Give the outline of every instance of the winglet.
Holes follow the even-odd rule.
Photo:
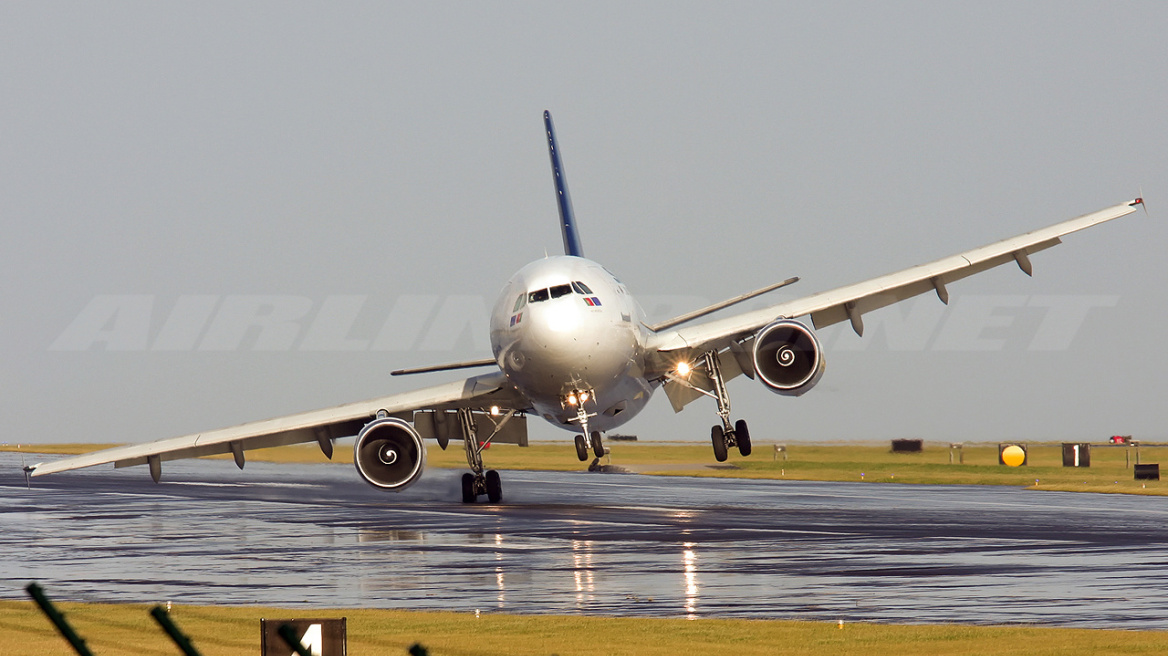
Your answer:
[[[1135,199],[1128,204],[1133,207],[1138,205],[1144,210],[1146,215],[1148,215],[1148,211],[1143,199],[1142,194],[1142,188],[1141,191],[1141,196]]]
[[[549,153],[556,192],[565,253],[571,256],[583,257],[583,252],[576,226],[574,213],[559,153],[559,149],[550,112],[545,110],[544,115],[545,128],[547,132]]]

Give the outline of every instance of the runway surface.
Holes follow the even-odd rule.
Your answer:
[[[1168,498],[1027,491],[992,487],[948,487],[684,478],[592,473],[504,472],[504,505],[461,505],[456,470],[428,470],[423,480],[403,494],[386,494],[363,483],[351,466],[249,463],[242,473],[229,461],[165,462],[163,483],[155,486],[144,467],[115,471],[106,467],[37,478],[26,490],[18,454],[0,453],[0,547],[8,555],[0,566],[0,597],[24,599],[23,585],[38,580],[55,599],[79,601],[431,609],[466,611],[688,617],[772,618],[923,623],[1015,623],[1104,628],[1168,629]]]

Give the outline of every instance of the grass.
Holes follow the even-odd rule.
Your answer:
[[[708,467],[715,464],[708,445],[692,445],[608,442],[612,455],[604,461],[653,474],[787,480],[849,481],[873,483],[999,485],[1063,491],[1168,495],[1168,486],[1161,481],[1135,481],[1129,463],[1135,463],[1135,449],[1097,445],[1091,450],[1091,468],[1063,468],[1060,444],[1033,444],[1028,446],[1028,466],[1013,468],[997,464],[997,444],[968,445],[962,449],[963,465],[954,451],[954,464],[950,464],[948,444],[927,443],[922,453],[891,453],[889,446],[865,444],[787,445],[786,461],[768,444],[755,445],[755,453],[747,459],[733,454],[726,464],[734,467]],[[499,469],[574,471],[587,468],[577,460],[571,443],[545,443],[525,448],[502,444],[494,445],[483,455],[488,467]],[[303,463],[327,462],[315,444],[248,451],[248,461]],[[431,444],[428,448],[428,467],[465,469],[466,465],[461,446],[453,443],[445,452]],[[60,444],[24,446],[22,450],[64,455],[84,453],[115,445]],[[1157,461],[1168,456],[1167,446],[1144,446],[1139,449],[1141,462]],[[333,462],[352,463],[352,443],[337,444]],[[0,450],[17,451],[15,446],[0,446]]]
[[[623,654],[645,656],[685,653],[704,654],[854,654],[893,653],[909,656],[931,654],[1037,655],[1079,653],[1162,654],[1168,642],[1168,633],[1008,626],[909,625],[845,624],[769,620],[667,619],[486,614],[376,610],[295,610],[255,607],[174,606],[171,617],[204,656],[255,653],[259,650],[259,618],[347,617],[349,654],[358,655],[406,654],[411,644],[422,643],[432,654],[531,655]],[[58,606],[97,656],[164,655],[179,653],[148,615],[149,606],[65,603]],[[33,656],[68,653],[68,646],[32,602],[0,601],[0,653]]]

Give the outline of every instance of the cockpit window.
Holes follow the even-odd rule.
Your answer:
[[[548,300],[549,296],[549,289],[541,289],[531,292],[528,296],[528,302],[533,303],[540,302]]]
[[[564,284],[560,285],[554,286],[549,289],[551,298],[559,298],[572,293],[572,287],[568,284]]]
[[[521,308],[525,306],[526,302],[526,295],[522,294],[517,298],[513,308],[513,313],[518,312]]]
[[[579,294],[586,295],[592,295],[593,293],[587,285],[586,286],[583,282],[577,281],[572,282],[572,286],[575,292]]]

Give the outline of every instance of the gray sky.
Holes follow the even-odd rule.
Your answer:
[[[1034,279],[1009,266],[952,286],[949,309],[930,296],[870,315],[866,338],[827,329],[827,373],[817,389],[798,399],[781,398],[742,378],[730,384],[735,416],[750,419],[756,441],[917,438],[944,440],[1053,439],[1098,440],[1114,433],[1164,440],[1168,286],[1163,265],[1167,209],[1168,5],[1161,3],[549,3],[0,3],[0,185],[4,442],[146,441],[367,398],[453,379],[457,372],[390,380],[390,369],[488,356],[486,325],[467,327],[525,262],[562,250],[540,112],[555,117],[586,254],[621,276],[657,320],[794,275],[803,280],[773,301],[861,280],[1146,195],[1150,210],[1073,236],[1034,258]],[[701,400],[676,417],[662,394],[624,430],[647,439],[708,439],[714,403]],[[259,306],[285,314],[277,329],[237,329]],[[104,306],[122,310],[96,329],[75,324]],[[568,434],[533,420],[533,438],[566,439]]]

